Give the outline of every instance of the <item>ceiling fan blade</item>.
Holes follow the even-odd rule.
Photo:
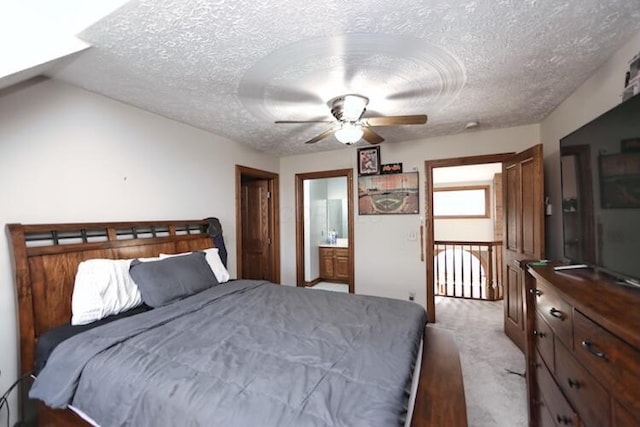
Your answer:
[[[333,123],[336,121],[334,120],[292,120],[294,121],[288,120],[278,120],[274,122],[277,124],[294,124],[315,123]]]
[[[375,132],[370,128],[366,126],[362,126],[363,134],[362,138],[366,141],[371,144],[376,144],[381,143],[385,139]]]
[[[427,115],[406,115],[404,116],[391,116],[371,117],[363,119],[367,125],[372,126],[386,126],[401,125],[424,124],[427,122]]]
[[[311,144],[315,143],[332,135],[335,131],[336,130],[332,128],[325,131],[311,139],[305,142],[305,144]]]

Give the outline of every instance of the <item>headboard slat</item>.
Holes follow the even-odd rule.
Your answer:
[[[20,362],[22,375],[30,372],[34,365],[35,345],[39,335],[54,327],[69,322],[71,315],[71,299],[78,264],[84,260],[96,258],[125,259],[157,256],[161,253],[175,253],[206,249],[214,246],[213,240],[206,232],[208,225],[207,220],[177,221],[149,221],[89,223],[39,224],[24,225],[20,224],[8,224],[7,229],[9,237],[18,299],[20,341]],[[97,238],[106,240],[92,241]]]
[[[65,244],[63,243],[47,246],[31,246],[26,248],[28,256],[33,256],[62,253],[81,252],[89,250],[97,250],[124,247],[136,247],[148,245],[155,245],[169,243],[172,247],[176,241],[176,236],[167,236],[165,237],[134,238],[125,240],[111,240],[100,242],[74,243]],[[179,235],[179,242],[183,241],[209,239],[208,234],[197,234],[193,235]]]

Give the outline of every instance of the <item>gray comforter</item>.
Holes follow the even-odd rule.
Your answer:
[[[406,416],[412,373],[426,319],[424,309],[416,304],[399,300],[342,294],[275,285],[265,282],[241,280],[214,287],[170,305],[99,327],[66,340],[57,347],[31,389],[30,396],[42,400],[51,407],[62,408],[70,403],[87,413],[102,426],[359,426],[401,426]]]

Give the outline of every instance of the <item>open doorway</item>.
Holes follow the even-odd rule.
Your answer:
[[[277,174],[243,166],[236,165],[236,224],[237,278],[266,280],[276,283],[280,283],[280,249],[279,216],[279,186]]]
[[[501,164],[512,157],[514,153],[500,153],[498,154],[425,161],[425,190],[426,218],[425,227],[426,241],[425,245],[426,249],[427,301],[426,301],[428,317],[430,322],[436,322],[435,302],[436,288],[436,279],[441,275],[445,275],[444,265],[439,264],[440,259],[446,261],[447,257],[454,258],[454,253],[447,254],[448,247],[436,248],[435,221],[433,209],[434,199],[434,189],[438,186],[447,186],[446,181],[452,180],[440,177],[438,184],[434,184],[434,172],[440,169],[473,165]],[[470,249],[468,259],[470,264],[476,259],[482,258],[470,256],[474,249]],[[470,240],[465,238],[460,240],[461,242]],[[462,261],[462,253],[457,253],[460,257]],[[445,272],[448,276],[450,271]],[[456,279],[460,278],[457,274]],[[441,251],[445,253],[440,255]],[[455,169],[453,174],[455,177]]]
[[[502,299],[501,260],[503,221],[502,196],[502,162],[470,165],[448,166],[433,168],[433,181],[434,267],[434,294],[438,296],[495,301]]]
[[[525,315],[524,310],[524,280],[527,260],[544,259],[544,211],[543,156],[542,145],[538,144],[518,153],[508,153],[460,158],[425,161],[426,189],[425,201],[426,223],[426,253],[428,262],[426,263],[427,289],[427,310],[430,323],[436,321],[435,304],[435,248],[433,208],[434,192],[434,169],[443,167],[498,163],[502,163],[502,184],[504,217],[502,253],[502,284],[504,292],[504,333],[524,352]]]
[[[354,260],[353,217],[353,169],[338,170],[296,174],[296,252],[297,286],[312,287],[321,289],[354,292]]]

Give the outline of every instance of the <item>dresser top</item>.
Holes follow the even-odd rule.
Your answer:
[[[546,282],[560,293],[562,297],[576,309],[633,346],[640,351],[640,289],[615,283],[608,277],[588,269],[555,271],[552,266],[537,267],[529,266],[529,271],[537,279]]]

